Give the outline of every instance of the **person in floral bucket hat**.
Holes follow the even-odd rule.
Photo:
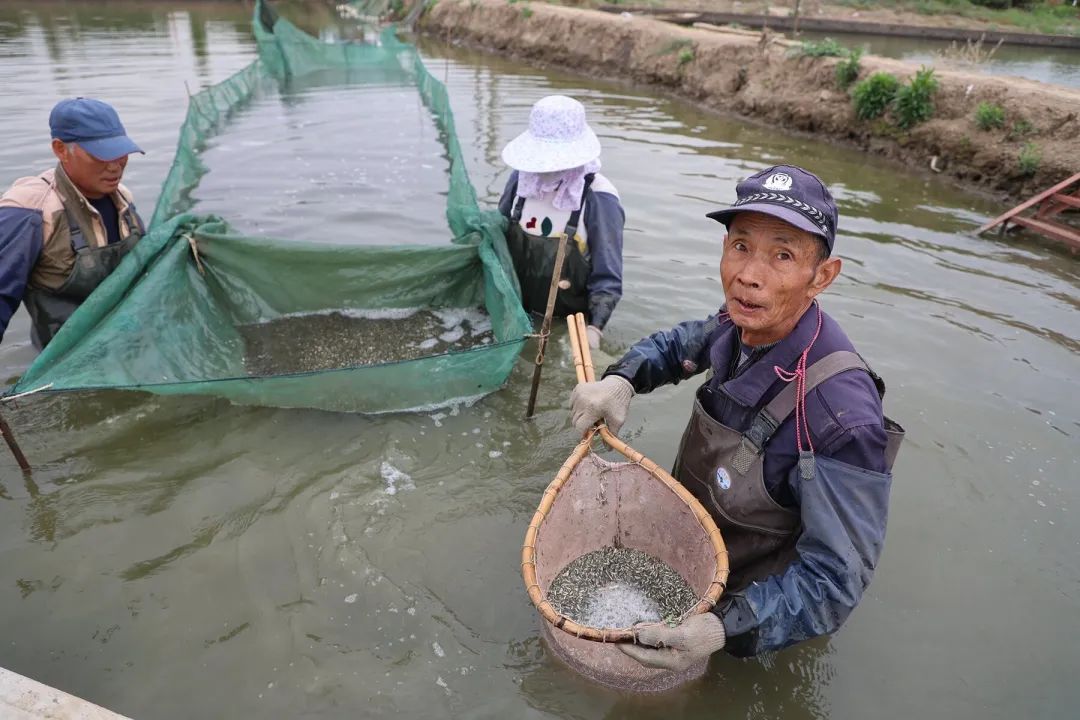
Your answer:
[[[500,212],[510,220],[507,241],[521,287],[524,308],[531,313],[545,313],[558,244],[553,241],[565,233],[571,238],[554,311],[558,317],[580,312],[586,314],[589,345],[597,349],[604,328],[622,294],[622,257],[624,214],[616,187],[600,173],[600,141],[587,123],[583,104],[567,96],[552,95],[537,101],[531,110],[527,130],[506,145],[501,157],[513,170],[499,202]]]

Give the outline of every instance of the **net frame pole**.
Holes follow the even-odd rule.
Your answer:
[[[553,314],[566,257],[566,252],[569,239],[565,232],[559,235],[556,256],[553,269],[545,313],[539,336],[539,346],[536,358],[527,408],[526,419],[530,419],[534,414],[538,391]]]
[[[31,467],[27,459],[23,453],[9,425],[1,413],[0,416],[0,434],[2,434],[12,454],[15,458],[21,470],[25,472],[31,472]]]

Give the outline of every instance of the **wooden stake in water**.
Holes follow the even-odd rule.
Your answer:
[[[31,468],[29,463],[18,444],[10,427],[1,414],[0,416],[0,430],[9,448],[14,456],[20,467],[25,472],[29,472]]]
[[[539,337],[539,346],[536,358],[526,416],[527,419],[533,417],[548,337],[560,282],[565,261],[568,238],[564,232],[558,239],[558,247],[553,269],[548,299]]]

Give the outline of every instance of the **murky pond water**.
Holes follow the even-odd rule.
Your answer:
[[[843,274],[823,301],[890,385],[886,407],[910,432],[897,465],[887,549],[867,598],[838,635],[755,661],[716,657],[706,680],[661,700],[627,697],[593,687],[546,656],[519,574],[520,541],[541,492],[575,443],[563,406],[574,381],[564,334],[559,334],[534,422],[522,423],[530,372],[527,349],[507,388],[474,405],[427,414],[374,417],[237,407],[219,401],[110,393],[37,399],[6,412],[38,470],[24,481],[5,452],[0,455],[0,664],[138,718],[239,717],[499,717],[996,718],[1072,716],[1080,700],[1074,673],[1080,659],[1080,449],[1080,265],[1054,249],[975,239],[966,234],[1000,206],[859,153],[718,117],[629,86],[539,70],[425,42],[430,68],[448,81],[461,140],[482,200],[493,204],[506,177],[498,150],[524,126],[528,105],[552,91],[581,97],[604,144],[604,171],[618,186],[627,209],[626,294],[604,339],[611,355],[647,332],[713,311],[720,303],[718,227],[702,214],[731,199],[738,178],[781,159],[814,168],[832,185],[840,202]],[[184,88],[222,79],[254,57],[244,9],[233,4],[6,4],[0,9],[1,183],[48,166],[46,113],[59,95],[88,94],[111,99],[148,155],[131,160],[127,179],[147,214],[168,167],[185,107]],[[303,126],[290,135],[266,122],[287,112],[268,106],[237,119],[276,141],[248,149],[229,182],[260,178],[240,203],[199,196],[239,226],[256,225],[297,186],[280,142],[316,155],[319,173],[337,172]],[[623,436],[654,460],[669,465],[690,407],[692,383],[636,398]],[[395,222],[356,193],[327,205],[298,203],[275,221],[295,240],[370,238],[355,227],[364,221]],[[0,370],[11,379],[31,360],[22,314],[0,346]],[[354,119],[343,112],[335,128],[332,103],[301,97],[289,111],[328,125],[328,142],[338,142]],[[381,152],[392,139],[376,122],[348,153]]]
[[[959,64],[948,59],[967,46],[965,42],[844,33],[815,33],[805,33],[806,39],[821,39],[828,36],[849,47],[864,47],[868,53],[901,59],[909,62],[944,67],[949,67],[988,74],[1011,75],[1080,89],[1080,52],[1075,49],[1034,47],[1003,44],[995,49],[996,43],[982,42],[981,49],[984,54],[994,50],[989,60],[976,64]]]
[[[221,133],[210,139],[202,158],[210,170],[193,194],[197,211],[224,216],[239,233],[350,244],[446,243],[450,238],[445,216],[448,167],[435,123],[405,71],[395,74],[382,68],[379,80],[357,77],[361,69],[318,72],[290,82],[282,91],[267,91],[245,106]],[[258,166],[271,172],[252,172],[251,160],[257,158]]]

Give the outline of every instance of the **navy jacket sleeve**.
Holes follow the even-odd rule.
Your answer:
[[[617,362],[606,369],[603,376],[618,375],[630,381],[637,393],[646,393],[668,383],[675,384],[709,368],[708,353],[713,335],[719,326],[719,317],[715,315],[705,320],[695,320],[682,323],[669,331],[660,331],[638,342]]]
[[[0,339],[1,341],[11,318],[22,300],[32,270],[41,252],[43,244],[43,219],[40,211],[14,207],[2,207],[0,211]]]
[[[625,213],[617,197],[611,193],[590,191],[585,210],[585,223],[590,253],[591,271],[587,287],[588,297],[589,323],[603,330],[622,294],[623,250],[623,231],[625,220]]]
[[[850,428],[829,446],[818,450],[814,478],[803,480],[796,464],[788,478],[800,509],[803,531],[795,547],[799,557],[782,572],[724,597],[716,610],[724,622],[729,641],[726,650],[733,655],[747,656],[778,649],[837,630],[859,602],[871,580],[882,550],[886,530],[891,474],[883,472],[886,435],[882,426],[869,424]]]

